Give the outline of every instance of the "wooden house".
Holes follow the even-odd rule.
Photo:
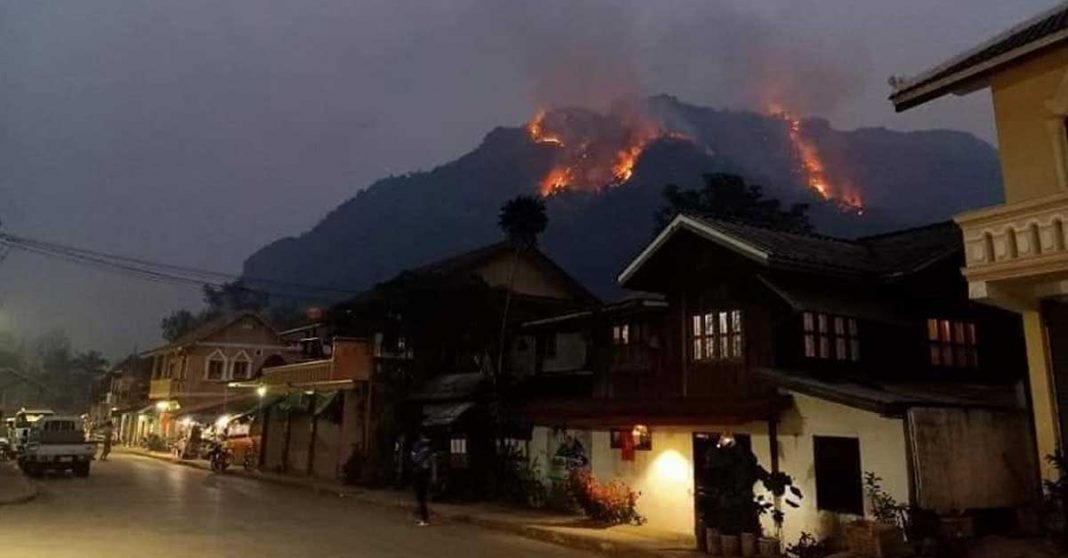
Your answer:
[[[969,301],[966,285],[958,270],[963,258],[959,230],[951,222],[854,240],[787,232],[692,215],[678,215],[619,275],[620,286],[659,297],[641,297],[585,313],[528,323],[533,338],[562,337],[584,332],[593,380],[590,394],[553,394],[529,399],[522,410],[535,427],[530,452],[551,478],[571,464],[587,462],[597,478],[621,478],[642,493],[638,508],[654,527],[691,534],[711,482],[703,469],[707,452],[724,443],[745,443],[767,470],[787,472],[805,495],[798,510],[787,509],[783,538],[792,542],[803,531],[829,536],[847,520],[866,514],[861,478],[868,471],[882,478],[883,488],[899,501],[944,513],[968,510],[990,515],[1031,501],[1038,492],[1024,392],[1026,361],[1018,316]],[[580,446],[585,458],[572,457]]]

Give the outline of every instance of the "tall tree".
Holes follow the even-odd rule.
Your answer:
[[[261,312],[267,307],[269,300],[268,294],[247,286],[239,280],[216,287],[211,285],[203,285],[203,298],[206,308],[197,313],[184,309],[176,310],[160,321],[161,336],[168,341],[173,341],[199,326],[224,314],[240,312]]]
[[[506,332],[510,310],[515,277],[519,258],[522,252],[537,245],[539,235],[547,228],[548,218],[544,201],[541,197],[521,195],[507,201],[500,210],[498,221],[499,226],[513,246],[513,253],[504,307],[501,319],[497,364],[495,374],[499,375],[502,371],[505,348]]]
[[[88,350],[75,355],[70,364],[73,371],[93,376],[97,376],[105,372],[108,362],[98,350]]]
[[[808,204],[796,203],[784,209],[780,200],[765,198],[761,186],[748,183],[743,177],[733,174],[715,173],[703,175],[704,183],[700,189],[682,189],[676,185],[668,185],[664,191],[665,204],[656,215],[657,229],[664,228],[678,213],[695,213],[709,217],[734,220],[756,225],[798,232],[809,232],[812,228],[807,216]]]

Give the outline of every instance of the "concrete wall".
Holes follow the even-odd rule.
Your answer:
[[[991,87],[1007,203],[1013,203],[1060,192],[1066,186],[1059,174],[1066,156],[1065,141],[1064,114],[1050,109],[1049,102],[1068,92],[1061,92],[1068,68],[1068,47],[1062,46],[1010,68],[994,76]]]
[[[915,492],[919,505],[945,513],[974,508],[1015,507],[1033,503],[1038,492],[1029,423],[1026,414],[974,409],[914,408],[909,411],[910,438],[917,467]]]

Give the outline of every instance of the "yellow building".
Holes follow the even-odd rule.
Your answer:
[[[1026,336],[1037,450],[1041,458],[1063,447],[1068,430],[1068,326],[1068,237],[1064,236],[1068,215],[1068,4],[1058,5],[915,77],[896,81],[891,100],[899,112],[951,93],[961,95],[988,88],[992,95],[1004,183],[1005,203],[959,215],[956,220],[962,228],[966,252],[965,273],[971,298],[1021,313]],[[1043,460],[1043,477],[1051,478],[1056,472]]]

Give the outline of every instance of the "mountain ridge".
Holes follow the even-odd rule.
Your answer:
[[[971,134],[950,130],[895,131],[880,126],[837,131],[824,119],[799,120],[798,128],[819,151],[831,182],[857,188],[864,201],[863,215],[843,210],[840,204],[824,201],[809,188],[786,120],[753,112],[718,110],[684,103],[661,95],[641,100],[641,112],[664,130],[680,132],[680,137],[657,137],[644,145],[627,180],[592,191],[570,188],[546,198],[550,222],[541,242],[547,253],[594,292],[610,298],[619,292],[614,283],[616,274],[653,234],[653,219],[666,183],[695,188],[705,172],[735,172],[764,187],[767,195],[787,203],[807,202],[817,231],[838,236],[857,236],[947,219],[964,210],[1000,202],[1000,169],[994,148]],[[528,128],[499,126],[489,131],[474,149],[435,168],[379,179],[327,213],[315,227],[299,235],[280,238],[250,255],[243,265],[245,276],[349,289],[367,288],[405,269],[499,240],[496,222],[499,206],[515,195],[537,193],[544,178],[561,161],[561,147],[533,141]],[[605,118],[616,118],[611,109]]]

